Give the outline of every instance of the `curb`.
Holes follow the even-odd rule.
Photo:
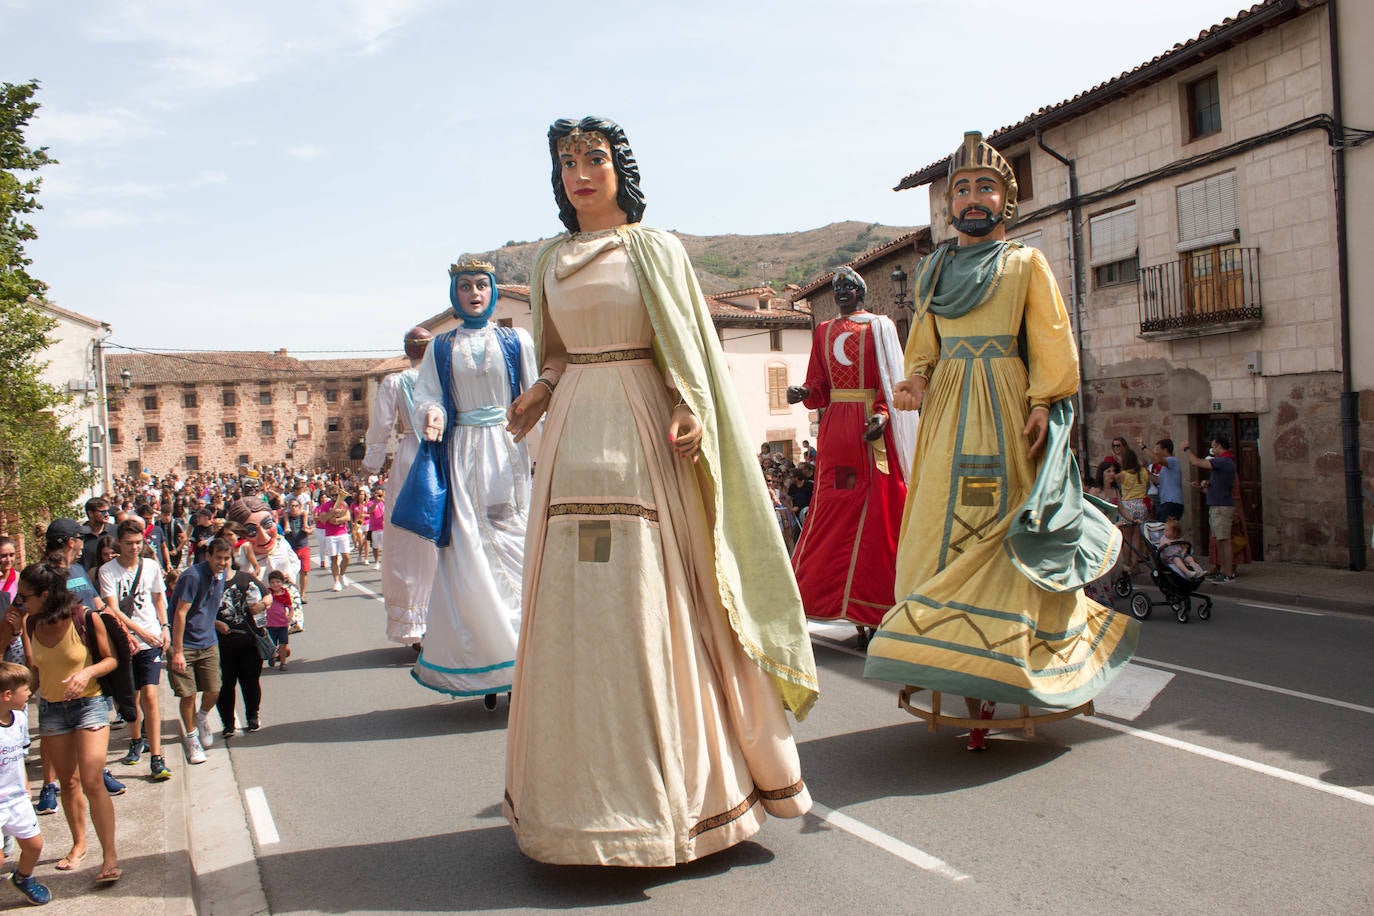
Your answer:
[[[1365,616],[1374,616],[1374,598],[1364,599],[1277,592],[1259,587],[1239,585],[1232,581],[1207,592],[1215,599],[1229,597],[1279,604],[1285,604],[1297,609],[1320,611],[1334,611]]]
[[[181,800],[184,810],[180,823],[184,829],[190,861],[189,874],[198,913],[244,916],[270,913],[248,822],[228,748],[220,741],[207,754],[207,762],[193,766],[186,763],[179,718],[172,732],[182,749],[183,773]],[[169,818],[169,835],[174,828]]]

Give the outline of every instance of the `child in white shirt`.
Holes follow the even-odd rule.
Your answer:
[[[29,794],[25,762],[26,749],[29,743],[28,721],[26,707],[31,694],[31,672],[24,666],[9,662],[0,662],[0,831],[16,840],[20,850],[18,865],[10,878],[12,885],[33,904],[47,904],[51,899],[51,891],[31,877],[44,845],[35,810]]]

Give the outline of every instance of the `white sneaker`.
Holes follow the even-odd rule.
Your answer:
[[[199,742],[206,748],[213,746],[214,741],[213,734],[208,723],[208,714],[203,711],[198,711],[195,716],[199,738]]]
[[[206,762],[206,755],[196,732],[192,732],[185,736],[185,745],[188,764],[200,764]]]
[[[331,587],[331,590],[337,592],[342,590],[342,585],[339,579],[335,579]]]

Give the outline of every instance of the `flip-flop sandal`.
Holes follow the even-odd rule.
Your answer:
[[[96,878],[96,882],[100,884],[112,884],[118,881],[122,875],[122,871],[118,866],[109,870],[101,871]]]
[[[61,871],[73,871],[79,868],[84,857],[84,855],[75,857],[63,856],[55,866],[56,870]]]

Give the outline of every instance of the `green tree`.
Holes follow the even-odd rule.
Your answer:
[[[33,99],[39,85],[32,81],[22,84],[0,83],[0,378],[5,379],[0,399],[0,530],[17,535],[58,514],[71,514],[75,500],[93,479],[80,443],[60,419],[71,399],[60,390],[43,382],[41,375],[46,363],[40,358],[49,345],[55,323],[32,304],[42,299],[47,286],[27,272],[30,262],[23,245],[38,236],[26,216],[40,208],[37,197],[42,180],[32,173],[54,162],[44,148],[30,149],[25,142],[25,129],[40,105]]]

